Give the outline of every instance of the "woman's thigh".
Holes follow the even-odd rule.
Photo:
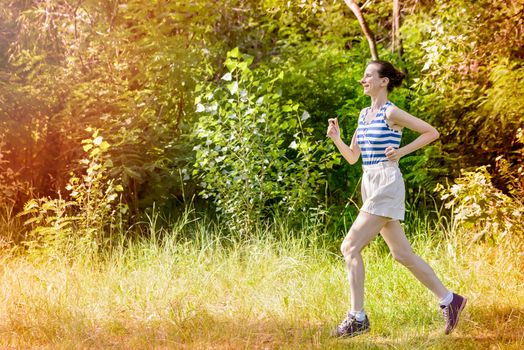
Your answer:
[[[362,250],[381,230],[381,228],[390,220],[388,218],[360,211],[357,217],[353,223],[348,234],[346,235],[341,248],[344,255],[350,249],[354,249],[358,251]]]
[[[399,257],[412,254],[413,252],[411,245],[408,240],[401,225],[399,221],[388,221],[382,228],[380,232],[385,241],[390,249],[391,253],[394,257]]]

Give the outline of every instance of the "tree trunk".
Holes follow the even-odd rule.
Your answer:
[[[402,50],[400,40],[399,30],[400,26],[400,1],[398,0],[393,0],[393,15],[392,36],[392,40],[391,49],[393,54],[397,50],[400,57],[402,54]]]
[[[354,14],[359,22],[363,32],[366,37],[367,38],[373,60],[377,60],[379,59],[377,51],[376,46],[375,38],[363,16],[357,3],[353,0],[344,0],[344,1]]]

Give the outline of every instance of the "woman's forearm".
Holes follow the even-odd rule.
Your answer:
[[[404,156],[413,152],[417,150],[434,141],[439,138],[439,134],[437,130],[433,129],[434,130],[420,134],[415,140],[408,144],[402,147],[398,150],[401,156]]]
[[[342,141],[343,140],[339,138],[334,140],[334,142],[336,146],[342,155],[348,162],[348,163],[353,164],[357,162],[359,158],[360,154],[347,145]]]

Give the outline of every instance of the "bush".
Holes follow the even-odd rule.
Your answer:
[[[447,188],[438,185],[437,189],[441,194],[443,200],[447,200],[446,207],[452,209],[454,214],[454,228],[458,234],[473,242],[482,240],[498,243],[505,237],[524,237],[524,225],[522,218],[524,211],[523,203],[518,199],[509,197],[492,185],[491,178],[486,166],[482,166],[473,171],[463,171],[461,176],[455,180],[455,184]]]
[[[241,54],[237,48],[229,52],[225,64],[228,70],[219,83],[211,83],[197,87],[196,110],[201,116],[192,134],[195,145],[193,149],[196,153],[193,174],[201,180],[201,194],[205,198],[213,198],[218,213],[230,219],[232,230],[246,234],[258,220],[275,210],[284,211],[293,217],[320,205],[319,194],[326,184],[323,169],[331,167],[339,158],[327,153],[325,140],[317,141],[311,137],[312,129],[307,126],[310,115],[297,104],[290,100],[283,102],[279,85],[283,78],[283,72],[260,67],[253,71],[249,67],[253,60],[251,56]]]
[[[123,187],[110,178],[108,174],[113,162],[106,156],[110,146],[99,134],[99,131],[88,128],[88,132],[93,132],[92,137],[82,141],[87,157],[80,161],[86,168],[86,173],[81,176],[72,175],[66,188],[69,192],[70,199],[64,199],[59,192],[57,198],[47,198],[31,199],[24,205],[24,209],[18,216],[30,216],[24,223],[31,229],[28,235],[28,239],[25,243],[32,252],[45,252],[49,256],[54,256],[57,252],[69,257],[80,249],[85,252],[95,252],[101,246],[106,243],[105,234],[118,228],[117,225],[123,222],[127,211],[127,207],[118,202],[119,194],[123,191]]]

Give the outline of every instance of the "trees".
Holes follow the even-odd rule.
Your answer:
[[[405,43],[405,59],[412,70],[421,72],[414,85],[421,97],[413,103],[417,111],[437,125],[441,133],[442,146],[441,153],[434,158],[440,167],[444,166],[448,173],[458,176],[460,169],[489,164],[492,170],[494,183],[506,191],[517,191],[514,184],[523,182],[522,159],[523,152],[522,131],[524,127],[522,107],[523,87],[523,69],[522,36],[524,5],[518,1],[503,3],[499,1],[438,1],[430,6],[423,7],[418,14],[407,18],[401,32]],[[520,184],[520,194],[524,193]]]
[[[199,156],[191,137],[194,126],[204,121],[202,113],[196,113],[195,98],[202,97],[196,86],[224,88],[221,78],[227,73],[226,56],[234,47],[253,58],[246,66],[259,82],[282,75],[272,93],[277,94],[271,112],[282,124],[292,125],[296,111],[308,111],[307,134],[312,146],[331,154],[325,139],[325,119],[338,115],[347,137],[354,130],[356,114],[367,103],[358,82],[371,51],[395,62],[408,72],[407,88],[397,90],[392,98],[401,106],[437,125],[444,141],[402,161],[414,181],[409,184],[431,183],[444,176],[460,175],[460,169],[488,163],[492,166],[495,184],[508,192],[521,193],[522,121],[522,4],[514,0],[503,6],[500,1],[437,1],[407,0],[392,8],[398,1],[382,0],[370,1],[362,10],[356,1],[283,0],[225,0],[212,7],[208,1],[133,0],[123,3],[111,0],[59,1],[0,1],[0,15],[3,25],[0,35],[0,120],[1,170],[0,191],[20,208],[30,196],[55,196],[67,186],[71,171],[80,174],[87,170],[78,162],[83,153],[81,141],[89,137],[86,127],[97,129],[110,144],[111,176],[119,179],[125,188],[123,199],[137,218],[154,203],[168,211],[184,206],[183,199],[203,191],[201,178],[191,175]],[[310,196],[317,199],[331,193],[329,205],[344,205],[358,184],[359,168],[349,168],[343,164],[323,174],[327,185]],[[294,163],[279,162],[282,171],[292,175],[301,160],[283,143],[280,152]],[[289,146],[298,131],[284,128],[279,131]],[[388,51],[399,48],[395,29],[399,29],[405,53],[402,57]],[[313,163],[333,166],[335,159],[323,160],[317,151]],[[279,113],[287,105],[298,106],[294,113]],[[348,15],[349,9],[358,16]]]

